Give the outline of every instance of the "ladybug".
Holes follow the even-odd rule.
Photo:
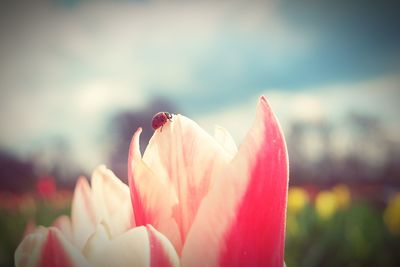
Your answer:
[[[166,112],[159,112],[155,114],[152,119],[152,126],[154,130],[156,130],[161,127],[160,131],[162,131],[162,128],[168,120],[171,121],[172,117],[172,116],[170,113]]]

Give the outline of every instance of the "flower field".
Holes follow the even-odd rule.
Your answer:
[[[367,266],[399,266],[400,262],[400,213],[400,194],[398,193],[388,201],[386,205],[380,206],[365,197],[359,196],[354,199],[349,188],[344,185],[336,185],[330,189],[317,192],[310,192],[309,188],[297,187],[292,187],[289,191],[286,236],[286,243],[285,258],[287,266]]]
[[[306,187],[294,186],[289,188],[286,233],[285,260],[287,266],[400,266],[400,261],[400,193],[394,194],[385,205],[378,205],[370,200],[361,196],[353,197],[350,189],[344,185],[337,185],[327,190],[317,190]],[[73,191],[57,190],[48,196],[44,196],[37,192],[20,194],[0,193],[0,237],[0,266],[13,266],[13,254],[25,231],[34,221],[38,224],[49,226],[60,214],[68,214]]]

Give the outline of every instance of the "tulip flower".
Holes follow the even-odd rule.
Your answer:
[[[91,182],[91,187],[84,177],[79,178],[75,190],[72,205],[71,218],[64,215],[56,219],[51,227],[45,228],[40,226],[33,230],[26,231],[27,234],[15,252],[15,263],[17,267],[30,266],[74,267],[89,266],[115,266],[119,267],[128,266],[178,266],[179,259],[170,241],[150,225],[136,227],[133,220],[129,188],[123,183],[109,170],[104,166],[100,166],[94,171]]]
[[[258,104],[256,119],[243,143],[238,149],[228,131],[218,127],[213,138],[191,120],[181,115],[175,115],[155,132],[142,156],[139,148],[140,128],[134,134],[129,151],[128,168],[129,188],[103,166],[94,171],[91,188],[86,179],[80,177],[76,187],[72,205],[71,218],[64,216],[56,220],[51,228],[38,228],[31,234],[27,235],[16,251],[16,266],[149,266],[153,267],[174,266],[192,267],[201,266],[257,266],[280,267],[284,265],[283,261],[288,177],[288,161],[285,141],[278,123],[265,97],[261,97]]]
[[[217,128],[215,138],[210,136],[191,120],[181,115],[174,115],[171,122],[167,122],[162,129],[155,132],[142,156],[139,149],[140,127],[136,132],[132,139],[129,155],[128,172],[134,221],[136,226],[151,224],[171,241],[181,257],[181,265],[185,267],[206,266],[258,266],[279,267],[283,266],[288,175],[288,160],[286,146],[281,129],[265,97],[261,97],[258,104],[256,120],[241,146],[237,149],[231,136],[223,128]]]

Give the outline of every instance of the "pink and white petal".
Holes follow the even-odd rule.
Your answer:
[[[171,122],[169,122],[163,127],[162,131],[156,130],[149,143],[143,156],[143,160],[161,181],[172,186],[179,202],[174,211],[174,217],[177,222],[182,242],[186,239],[187,232],[190,228],[199,206],[203,198],[208,192],[219,172],[224,169],[231,159],[231,155],[217,143],[215,139],[208,134],[193,121],[181,115],[174,115]]]
[[[96,224],[98,220],[95,208],[92,194],[91,189],[87,180],[85,177],[80,177],[78,180],[76,185],[72,202],[71,215],[73,238],[75,244],[78,248],[82,249],[90,235],[95,231]]]
[[[196,218],[188,235],[182,254],[182,266],[256,266],[281,267],[283,262],[288,175],[288,161],[285,141],[279,125],[265,97],[261,97],[258,105],[256,120],[239,151],[222,178],[218,180],[202,203]]]
[[[47,230],[43,227],[39,226],[31,233],[24,237],[24,238],[17,248],[14,255],[15,266],[18,267],[33,266],[31,267],[38,266],[42,249],[47,234]]]
[[[108,169],[103,165],[97,167],[93,173],[91,183],[94,203],[98,220],[97,223],[102,222],[106,223],[111,235],[114,236],[121,234],[131,227],[132,213],[132,208],[130,196],[129,187],[116,177],[112,171]]]
[[[214,135],[215,140],[230,154],[232,158],[236,155],[238,150],[235,142],[233,138],[228,131],[224,128],[220,126],[215,126]]]
[[[48,229],[41,227],[24,239],[18,247],[15,253],[15,259],[16,267],[32,266],[45,267],[89,267],[88,263],[78,249],[71,244],[56,227],[49,227]]]
[[[182,244],[177,224],[173,216],[173,208],[177,206],[177,198],[169,181],[160,180],[158,176],[143,162],[139,146],[139,140],[142,129],[140,127],[133,136],[129,152],[128,173],[128,178],[130,186],[132,203],[135,220],[135,226],[142,226],[150,224],[163,233],[174,245],[177,250],[180,251]]]
[[[69,217],[65,215],[62,215],[58,217],[57,218],[53,223],[52,226],[58,228],[67,239],[67,240],[71,241],[73,240],[73,236],[72,227],[71,221]]]
[[[163,235],[152,227],[150,224],[146,226],[148,232],[150,245],[150,258],[151,267],[166,267],[179,266],[179,258],[173,246],[169,240]]]
[[[91,238],[88,245],[97,247],[90,249],[91,254],[89,258],[93,266],[109,266],[122,267],[135,266],[139,267],[143,266],[154,267],[159,266],[161,267],[178,266],[178,257],[172,245],[164,236],[163,240],[159,237],[159,233],[154,233],[155,229],[151,230],[144,226],[133,228],[109,241],[105,240],[105,236],[98,236],[94,239]],[[86,253],[90,248],[85,248]],[[153,265],[159,263],[164,265]]]

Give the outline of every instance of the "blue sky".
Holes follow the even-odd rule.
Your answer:
[[[1,122],[0,146],[23,156],[59,137],[66,139],[75,161],[89,170],[102,161],[109,148],[102,138],[112,115],[122,110],[142,110],[155,97],[163,97],[172,102],[183,113],[197,120],[207,127],[217,124],[227,127],[239,142],[250,123],[254,104],[260,94],[270,96],[272,104],[284,124],[297,116],[304,117],[320,113],[330,119],[336,117],[344,111],[354,109],[383,118],[392,129],[399,129],[394,114],[398,114],[400,59],[400,36],[398,32],[399,18],[396,14],[397,7],[394,1],[305,1],[234,2],[160,1],[122,1],[108,2],[86,1],[43,1],[32,4],[20,1],[1,9],[0,24],[0,57]],[[239,126],[234,123],[239,117],[242,122]]]

